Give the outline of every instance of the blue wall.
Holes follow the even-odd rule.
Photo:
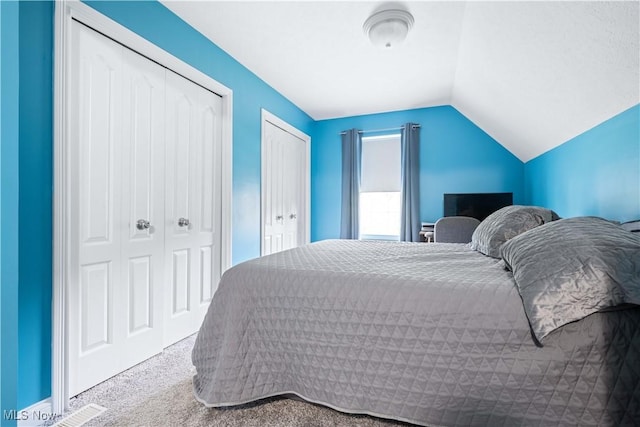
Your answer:
[[[525,164],[525,177],[527,198],[531,204],[546,206],[554,210],[562,217],[593,215],[623,222],[640,218],[640,105],[635,106]]]
[[[443,215],[443,194],[461,192],[514,192],[514,203],[524,203],[524,172],[523,163],[455,109],[449,106],[444,106],[320,121],[316,123],[316,128],[312,142],[312,181],[311,186],[312,206],[311,237],[313,241],[339,237],[341,200],[341,141],[339,132],[352,128],[371,130],[399,127],[408,121],[421,124],[420,141],[420,176],[421,198],[420,215],[422,221],[435,221]]]
[[[17,225],[18,215],[19,166],[18,162],[19,121],[18,117],[19,95],[18,89],[19,77],[19,12],[18,3],[14,2],[0,1],[0,357],[0,425],[15,425],[15,422],[3,419],[4,410],[17,410],[17,354],[18,326],[18,258],[19,242]]]
[[[18,408],[24,408],[51,395],[51,366],[52,244],[53,116],[53,42],[52,38],[54,2],[20,2],[20,86],[19,125],[20,211],[19,238],[21,243],[19,251],[19,352],[18,375],[19,379]]]

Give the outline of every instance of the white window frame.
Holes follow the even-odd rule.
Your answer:
[[[384,240],[392,240],[399,241],[400,239],[401,203],[401,199],[398,203],[400,210],[398,214],[398,225],[397,234],[365,234],[361,232],[362,226],[362,217],[363,213],[362,204],[361,202],[359,211],[360,218],[359,222],[360,226],[358,231],[359,239]],[[374,136],[362,137],[362,150],[364,153],[366,143],[368,142],[393,139],[398,141],[398,175],[398,182],[401,178],[401,160],[400,156],[401,144],[401,133],[388,133]],[[398,191],[382,191],[376,193],[398,193],[401,194],[401,183]],[[362,191],[360,188],[359,196],[362,201],[362,193],[375,193],[377,192]]]

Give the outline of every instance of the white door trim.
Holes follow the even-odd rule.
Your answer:
[[[70,122],[68,99],[69,83],[67,79],[69,74],[71,45],[71,27],[72,19],[81,22],[190,80],[222,96],[222,198],[221,269],[222,273],[231,266],[232,170],[232,90],[153,44],[90,7],[77,0],[58,0],[55,5],[54,78],[54,164],[53,277],[52,362],[52,412],[61,414],[68,407],[69,395],[68,380],[68,352],[66,308],[69,265],[69,231],[72,224],[68,224],[69,194],[68,153],[69,149],[68,132]]]
[[[311,168],[310,164],[311,150],[311,137],[265,109],[261,109],[261,233],[260,235],[261,255],[265,254],[264,241],[264,223],[265,225],[264,211],[266,192],[266,167],[266,157],[264,154],[266,149],[265,128],[266,123],[268,122],[291,134],[304,141],[305,145],[306,158],[305,165],[305,200],[303,201],[305,214],[304,219],[305,223],[304,236],[304,243],[310,243],[310,176]]]

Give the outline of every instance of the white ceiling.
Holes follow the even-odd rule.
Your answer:
[[[410,1],[399,3],[358,1],[202,1],[170,0],[162,3],[316,120],[451,104],[524,162],[572,138],[640,102],[640,14],[638,1],[618,2],[461,2]],[[387,5],[401,6],[413,14],[416,22],[402,46],[388,50],[373,47],[364,35],[361,27],[367,17]]]

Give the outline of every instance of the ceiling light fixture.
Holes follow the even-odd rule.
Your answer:
[[[407,11],[399,9],[389,9],[380,11],[370,16],[364,23],[363,28],[364,32],[369,38],[374,45],[384,48],[391,48],[402,42],[406,37],[414,22],[413,16]]]

